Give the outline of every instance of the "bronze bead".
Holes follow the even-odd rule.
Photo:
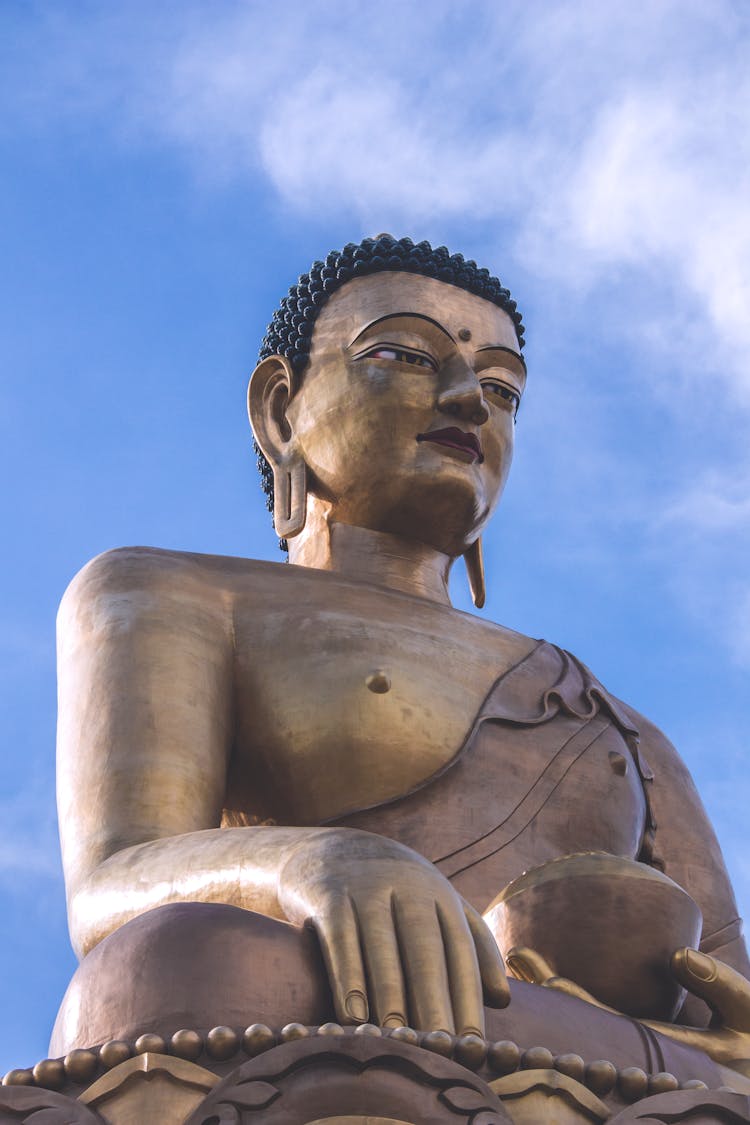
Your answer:
[[[166,1053],[166,1043],[162,1036],[152,1033],[145,1033],[136,1039],[134,1046],[134,1050],[135,1054],[155,1053],[160,1054]]]
[[[280,1038],[282,1042],[290,1042],[305,1038],[309,1036],[309,1029],[300,1023],[293,1022],[286,1025],[280,1032]]]
[[[267,1025],[259,1023],[248,1026],[244,1033],[242,1043],[243,1049],[249,1057],[254,1057],[275,1046],[276,1042],[276,1037],[274,1033]]]
[[[398,1042],[413,1046],[417,1046],[419,1042],[419,1035],[415,1030],[407,1026],[401,1026],[391,1030],[389,1037]]]
[[[18,1068],[7,1071],[1,1083],[6,1086],[34,1086],[34,1078],[31,1070]]]
[[[455,1043],[454,1057],[458,1062],[472,1070],[476,1070],[483,1065],[488,1053],[488,1045],[484,1039],[477,1035],[470,1033],[459,1037]]]
[[[64,1063],[65,1073],[70,1080],[77,1083],[84,1083],[92,1079],[97,1069],[98,1059],[96,1054],[92,1050],[74,1049],[65,1056]]]
[[[649,1077],[648,1086],[648,1091],[649,1095],[661,1094],[674,1091],[679,1088],[679,1083],[676,1077],[670,1073],[666,1072],[660,1072]]]
[[[519,1068],[521,1053],[519,1047],[512,1041],[505,1040],[492,1043],[488,1051],[488,1062],[492,1071],[501,1076],[515,1072]]]
[[[129,1059],[132,1053],[131,1046],[123,1040],[112,1040],[103,1044],[99,1051],[99,1058],[101,1063],[105,1069],[111,1069]]]
[[[602,1097],[609,1093],[614,1087],[617,1077],[617,1069],[612,1063],[606,1060],[596,1060],[586,1066],[585,1071],[585,1084],[595,1094]]]
[[[557,1071],[578,1082],[583,1084],[585,1072],[585,1064],[583,1059],[578,1055],[574,1053],[566,1053],[556,1057],[554,1061],[554,1067]]]
[[[382,1037],[382,1031],[380,1027],[370,1023],[365,1023],[356,1026],[354,1029],[354,1034],[375,1037]]]
[[[203,1039],[196,1031],[188,1029],[181,1029],[174,1033],[170,1041],[171,1053],[181,1058],[193,1061],[199,1057],[203,1049]]]
[[[329,1022],[320,1026],[317,1030],[317,1034],[323,1036],[340,1036],[345,1034],[343,1027],[335,1022]]]
[[[704,1090],[708,1089],[707,1084],[701,1080],[693,1079],[684,1082],[680,1084],[680,1090]]]
[[[551,1069],[554,1065],[554,1057],[549,1049],[539,1046],[535,1046],[524,1051],[521,1057],[521,1068],[526,1070],[539,1069]]]
[[[645,1096],[648,1091],[648,1076],[640,1067],[627,1067],[619,1072],[618,1079],[619,1090],[627,1102],[633,1102]]]
[[[449,1033],[443,1030],[435,1030],[426,1034],[421,1041],[421,1046],[426,1049],[445,1057],[450,1057],[453,1047],[454,1039]]]
[[[36,1085],[51,1090],[59,1090],[65,1083],[65,1068],[62,1059],[44,1059],[35,1065],[32,1072]]]
[[[221,1025],[213,1028],[206,1034],[206,1049],[211,1058],[220,1061],[228,1059],[239,1049],[239,1035],[230,1027]]]

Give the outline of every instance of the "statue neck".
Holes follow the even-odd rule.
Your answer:
[[[289,541],[289,561],[293,564],[331,571],[352,579],[428,599],[449,606],[448,579],[453,559],[420,542],[358,526],[330,522],[324,514],[311,511],[309,506],[305,530]]]

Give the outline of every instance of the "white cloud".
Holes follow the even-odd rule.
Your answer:
[[[668,553],[676,584],[705,619],[727,623],[744,596],[741,576],[724,560],[720,568],[733,599],[705,598],[719,550],[734,559],[744,556],[750,501],[737,417],[750,403],[750,15],[741,0],[662,0],[659,4],[565,0],[449,3],[388,0],[369,8],[354,0],[298,3],[182,4],[177,8],[93,5],[81,16],[48,8],[32,50],[15,41],[7,70],[22,112],[95,121],[129,145],[157,144],[182,154],[198,180],[270,185],[286,206],[302,216],[345,218],[351,229],[408,231],[415,237],[447,238],[504,266],[511,245],[517,272],[537,291],[537,316],[550,322],[572,286],[575,332],[582,337],[589,318],[600,343],[625,339],[645,356],[643,386],[684,434],[686,449],[673,455],[690,467],[691,484],[681,497],[669,492],[669,482],[645,480],[637,456],[607,451],[608,428],[600,418],[581,419],[592,388],[576,388],[566,372],[566,414],[554,398],[540,424],[556,426],[565,464],[586,486],[586,533],[625,518]],[[717,411],[736,448],[719,449],[723,437],[704,438],[696,423]],[[693,452],[704,476],[692,469]]]
[[[164,139],[187,156],[200,179],[265,177],[288,206],[306,215],[347,215],[364,229],[409,229],[418,236],[482,223],[485,245],[504,227],[519,230],[515,252],[520,264],[533,273],[605,294],[620,286],[627,315],[627,290],[647,289],[655,296],[662,321],[642,327],[644,346],[686,361],[694,347],[711,348],[707,362],[741,403],[750,404],[750,74],[747,67],[748,21],[742,5],[728,0],[666,0],[658,5],[592,4],[584,0],[527,5],[473,0],[456,15],[453,5],[385,2],[372,10],[341,0],[334,4],[265,4],[180,7],[180,15],[95,7],[96,18],[47,16],[46,71],[34,70],[33,98],[80,113],[100,113],[128,143]],[[672,376],[691,379],[688,362]]]
[[[513,166],[514,137],[505,133],[489,138],[472,156],[454,137],[450,125],[435,119],[434,107],[420,105],[413,93],[393,78],[363,77],[319,67],[281,94],[267,115],[260,132],[260,155],[265,171],[286,201],[305,212],[344,205],[370,226],[384,215],[390,220],[421,226],[427,219],[453,217],[470,208],[475,218],[490,215],[496,210],[500,170]]]
[[[676,82],[667,90],[656,86],[631,91],[616,103],[601,107],[553,211],[548,207],[533,208],[525,221],[536,230],[537,259],[551,264],[552,271],[572,268],[591,282],[604,282],[609,271],[627,270],[636,284],[639,269],[646,274],[650,288],[660,273],[662,291],[682,289],[685,325],[683,355],[697,342],[693,317],[706,322],[710,352],[693,365],[699,378],[706,366],[720,366],[741,401],[750,404],[750,212],[750,135],[747,124],[750,107],[750,78],[738,72],[734,97],[727,103],[726,74],[701,86],[701,105],[694,107],[694,95],[687,82]]]
[[[372,9],[340,0],[336,3],[255,4],[181,5],[179,14],[95,5],[84,18],[47,11],[35,43],[48,62],[41,75],[15,43],[14,92],[64,112],[102,112],[132,135],[156,135],[184,148],[204,170],[209,155],[225,174],[256,175],[262,169],[286,200],[303,209],[351,212],[370,222],[373,210],[390,221],[419,222],[427,215],[508,218],[542,232],[549,262],[549,237],[572,268],[597,274],[612,267],[666,262],[708,302],[719,324],[736,326],[747,306],[747,218],[750,88],[746,50],[750,29],[741,4],[718,0],[666,0],[658,5],[592,4],[585,0],[528,5],[477,0],[462,7],[460,20],[451,4],[437,0],[432,6],[389,0]]]

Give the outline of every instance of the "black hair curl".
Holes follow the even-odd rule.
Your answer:
[[[283,299],[274,314],[261,343],[259,362],[272,355],[283,355],[290,361],[295,372],[301,375],[308,361],[312,335],[317,315],[333,292],[352,279],[386,271],[406,272],[434,278],[463,289],[494,304],[506,312],[513,322],[520,347],[524,347],[524,328],[521,315],[510,293],[495,276],[460,254],[451,254],[445,246],[433,247],[428,241],[414,242],[408,237],[397,240],[387,233],[374,238],[364,238],[360,244],[348,243],[341,251],[331,251],[323,261],[314,261],[308,273],[302,274]],[[274,487],[271,467],[256,443],[257,462],[269,512],[273,512]],[[287,549],[285,540],[279,540],[282,551]]]

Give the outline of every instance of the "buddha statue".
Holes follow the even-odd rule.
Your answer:
[[[108,552],[85,566],[64,595],[59,617],[59,810],[72,942],[81,962],[58,1015],[51,1054],[145,1032],[246,1022],[398,1026],[519,1040],[642,1067],[646,1056],[677,1073],[741,1084],[750,1058],[750,969],[734,899],[716,839],[686,768],[669,742],[648,720],[614,697],[574,655],[450,606],[450,568],[463,559],[476,606],[484,602],[481,536],[498,503],[511,465],[517,413],[526,382],[522,320],[508,291],[485,270],[443,249],[384,236],[334,252],[299,279],[273,318],[248,390],[249,413],[277,533],[288,551],[287,564],[132,547]],[[650,983],[649,955],[658,947],[660,984]],[[632,979],[623,964],[637,954]]]

